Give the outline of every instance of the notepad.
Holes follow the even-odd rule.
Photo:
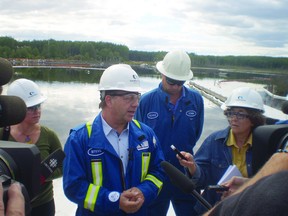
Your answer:
[[[225,182],[229,180],[234,176],[238,176],[242,177],[242,175],[236,165],[230,165],[224,174],[218,182],[217,184],[220,185]]]

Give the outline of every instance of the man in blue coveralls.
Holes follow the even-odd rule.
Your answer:
[[[121,64],[109,66],[102,74],[99,85],[101,103],[99,105],[102,110],[96,117],[93,122],[84,124],[72,129],[64,148],[66,156],[64,160],[63,173],[63,185],[65,194],[70,200],[78,205],[76,216],[119,216],[124,215],[147,216],[147,206],[155,199],[162,187],[165,172],[161,169],[160,164],[164,157],[156,136],[151,128],[133,119],[139,100],[141,88],[139,78],[137,74],[129,65]]]
[[[158,62],[156,66],[162,75],[162,81],[157,88],[152,90],[141,97],[140,102],[135,115],[136,119],[145,123],[153,129],[159,139],[164,153],[165,159],[176,167],[184,172],[183,168],[178,162],[174,152],[170,146],[173,145],[181,151],[187,151],[193,154],[193,149],[202,132],[204,117],[204,111],[203,98],[198,92],[184,86],[185,81],[190,79],[194,76],[191,70],[191,60],[187,53],[183,51],[171,51],[164,57],[163,61]],[[181,216],[190,215],[196,215],[194,209],[194,205],[196,201],[194,197],[188,194],[181,192],[177,187],[173,186],[167,178],[163,185],[162,191],[155,201],[150,206],[148,210],[149,215],[162,216],[166,216],[171,201],[176,214]]]

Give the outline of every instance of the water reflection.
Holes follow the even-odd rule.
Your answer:
[[[104,70],[77,69],[73,69],[53,68],[16,68],[15,67],[14,72],[15,70],[14,79],[22,78],[23,77],[36,81],[40,81],[55,82],[53,81],[61,82],[72,83],[70,82],[83,83],[99,83],[100,78]]]
[[[47,95],[48,98],[43,105],[43,109],[41,121],[46,125],[50,127],[55,129],[61,138],[61,142],[64,143],[68,135],[70,128],[82,123],[92,120],[95,115],[99,112],[98,105],[100,101],[100,96],[98,90],[98,84],[71,83],[53,82],[42,82],[37,82],[41,88],[43,94]]]
[[[100,111],[98,107],[100,100],[100,96],[98,90],[98,84],[103,71],[91,70],[59,69],[27,69],[29,68],[22,69],[16,68],[13,79],[26,78],[33,80],[40,85],[42,91],[48,98],[43,105],[41,123],[55,130],[59,136],[60,140],[64,144],[71,128],[88,121],[92,121],[94,118]],[[205,116],[204,129],[198,145],[213,131],[224,128],[227,124],[221,109],[205,99]],[[141,78],[141,85],[145,92],[158,86],[161,78],[159,74],[143,72],[138,72]],[[195,79],[209,79],[220,81],[224,78],[212,73],[209,78],[205,78],[204,74],[200,74],[194,70],[194,75]],[[235,80],[237,77],[231,76],[231,80]]]
[[[43,105],[41,123],[55,130],[59,136],[62,144],[64,144],[71,128],[88,121],[92,121],[94,118],[100,111],[98,107],[100,100],[100,95],[98,91],[98,83],[73,83],[51,82],[39,81],[36,83],[40,86],[43,93],[48,96],[48,98]],[[211,102],[205,99],[205,119],[203,132],[196,148],[197,149],[198,147],[207,136],[217,128],[222,129],[228,124],[221,109]],[[157,87],[160,81],[160,77],[141,77],[141,85],[145,92],[149,90]]]
[[[267,90],[273,94],[281,96],[287,96],[288,94],[288,75],[278,74],[269,73],[265,72],[266,73],[254,73],[247,71],[243,72],[239,73],[241,72],[223,71],[219,72],[219,70],[203,69],[193,70],[194,76],[198,79],[205,79],[209,78],[217,80],[228,81],[239,81],[244,82],[264,85]]]
[[[286,96],[288,93],[288,76],[283,74],[261,73],[253,73],[246,71],[242,73],[230,71],[220,71],[220,73],[218,69],[201,69],[193,69],[194,75],[197,79],[211,79],[227,81],[239,81],[252,83],[259,84],[266,86],[265,88],[273,94],[281,96]],[[29,79],[43,81],[52,82],[56,81],[60,82],[93,83],[99,83],[99,81],[104,69],[103,70],[83,69],[69,68],[71,69],[55,68],[15,68],[15,74],[14,78],[18,78],[25,77]],[[147,69],[140,67],[134,67],[134,68],[140,76],[153,76],[160,77],[160,75],[151,69]]]
[[[33,80],[40,86],[41,90],[48,98],[43,105],[42,112],[41,123],[55,130],[59,137],[63,146],[69,134],[70,129],[78,125],[94,119],[94,118],[100,111],[98,106],[100,101],[100,95],[98,89],[98,83],[103,71],[91,71],[91,73],[87,73],[82,71],[60,70],[61,71],[51,69],[43,70],[17,70],[13,79],[24,78]],[[208,134],[215,130],[215,124],[221,129],[228,124],[222,113],[221,109],[209,101],[205,100],[205,120],[203,134],[199,142],[199,145]],[[140,78],[141,80],[141,86],[144,92],[156,88],[159,84],[162,77],[158,74],[150,75],[142,74]],[[7,84],[4,88],[4,93],[7,88]]]

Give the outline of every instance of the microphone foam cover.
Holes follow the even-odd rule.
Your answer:
[[[13,68],[11,63],[7,60],[3,58],[0,58],[0,86],[1,86],[8,83],[12,77],[13,73]]]
[[[161,166],[170,179],[171,183],[173,184],[180,189],[185,193],[191,193],[195,188],[195,186],[192,181],[173,165],[166,161],[162,161],[161,164]]]
[[[25,102],[20,98],[16,96],[9,96],[1,95],[0,98],[0,127],[3,127],[17,124],[23,121],[26,116],[27,108]]]

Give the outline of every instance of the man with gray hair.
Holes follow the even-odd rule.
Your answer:
[[[119,64],[108,67],[102,74],[99,85],[102,111],[98,114],[93,123],[87,123],[73,129],[70,134],[65,145],[64,150],[67,156],[64,160],[63,175],[63,183],[65,195],[73,202],[78,205],[76,216],[108,215],[111,216],[118,216],[130,214],[137,215],[147,215],[147,207],[156,197],[161,190],[164,177],[164,173],[159,164],[164,160],[158,139],[151,128],[133,119],[133,117],[137,109],[141,90],[139,78],[137,74],[129,65]]]

